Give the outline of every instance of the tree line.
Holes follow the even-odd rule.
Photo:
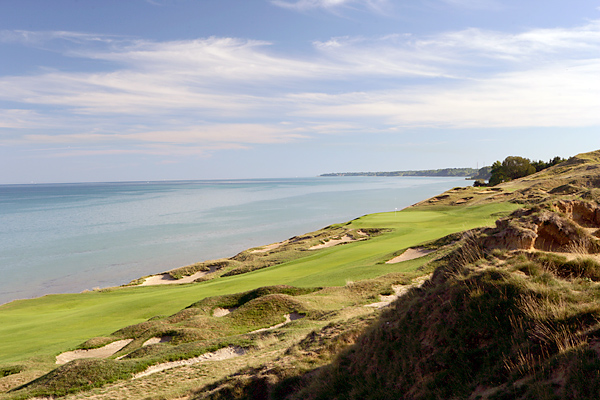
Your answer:
[[[335,173],[330,173],[319,175],[322,177],[345,176],[384,176],[388,177],[401,176],[409,176],[424,177],[428,176],[451,177],[469,177],[478,172],[478,170],[473,168],[444,168],[446,169],[424,170],[394,171],[386,172],[357,172]]]
[[[492,186],[515,179],[521,178],[527,176],[563,162],[566,160],[558,156],[551,159],[547,162],[541,160],[535,161],[519,156],[510,156],[505,158],[502,162],[498,161],[494,162],[491,167],[491,174],[489,180],[489,185]],[[481,186],[486,184],[480,181],[476,181],[474,186]]]

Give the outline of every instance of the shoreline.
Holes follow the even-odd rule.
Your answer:
[[[65,295],[70,294],[74,295],[92,292],[100,292],[106,290],[115,290],[138,287],[150,286],[186,284],[191,283],[196,279],[207,275],[215,271],[203,272],[203,271],[178,279],[172,278],[168,273],[199,263],[203,263],[231,258],[245,252],[254,252],[258,253],[267,252],[276,248],[290,240],[290,238],[281,241],[263,245],[251,247],[237,252],[233,255],[229,257],[220,259],[209,259],[177,267],[158,273],[135,278],[128,282],[113,286],[97,287],[76,292],[63,292],[49,293],[34,297],[14,299],[4,303],[0,303],[0,308],[14,302],[40,299],[48,296]],[[346,239],[332,241],[333,243],[317,245],[312,250],[331,247],[340,244],[349,243]],[[399,212],[412,207],[431,198],[431,197],[407,206],[399,210],[391,211],[383,211],[379,213],[386,213]],[[335,224],[343,224],[359,218],[378,213],[372,213],[367,213],[343,222],[339,222]],[[311,232],[304,232],[292,237],[305,235]],[[145,280],[138,284],[131,284],[140,280]],[[151,278],[154,283],[145,283]],[[411,259],[416,257],[410,257],[406,259]],[[160,283],[161,280],[165,282]]]
[[[90,258],[92,265],[69,267],[75,259],[74,255],[87,253],[64,253],[70,257],[66,262],[67,269],[61,267],[63,260],[54,256],[46,268],[38,261],[28,269],[41,271],[32,282],[27,283],[26,275],[18,278],[17,285],[2,291],[6,294],[13,290],[15,296],[0,300],[0,307],[13,302],[39,298],[47,295],[70,294],[120,287],[138,279],[161,274],[202,261],[232,256],[252,248],[265,247],[264,243],[274,243],[290,237],[319,229],[324,226],[354,219],[359,215],[393,210],[395,205],[408,207],[454,186],[464,184],[464,179],[430,177],[426,178],[408,177],[395,180],[393,185],[388,185],[388,178],[373,181],[369,178],[346,181],[346,177],[324,185],[322,178],[314,178],[315,186],[308,186],[309,190],[301,193],[292,198],[294,202],[291,206],[304,210],[308,206],[309,214],[294,219],[297,209],[288,210],[288,197],[278,197],[263,206],[269,208],[271,216],[252,229],[244,221],[240,233],[236,233],[237,225],[226,227],[237,235],[231,240],[228,233],[215,238],[212,234],[208,241],[204,241],[201,227],[190,231],[187,235],[195,235],[187,247],[200,255],[189,257],[190,262],[178,263],[169,268],[164,268],[171,254],[178,254],[184,257],[188,250],[174,246],[157,237],[158,245],[148,249],[156,254],[148,254],[135,264],[129,275],[129,261],[119,265],[114,263],[105,268],[93,266],[95,260]],[[106,259],[105,250],[112,251],[110,247],[104,247],[97,256]],[[222,247],[220,254],[208,254],[215,246]],[[66,273],[53,276],[50,271],[56,270]],[[121,235],[114,238],[112,234],[107,239],[115,242]],[[347,204],[341,210],[336,204]],[[257,218],[265,219],[260,213]],[[214,216],[221,218],[220,212]],[[196,242],[201,247],[196,250]],[[141,254],[147,250],[140,249]],[[306,204],[305,198],[311,202]],[[391,203],[384,208],[385,203]],[[135,254],[130,260],[135,260]]]

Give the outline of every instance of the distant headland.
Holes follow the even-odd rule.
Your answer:
[[[427,170],[390,171],[388,172],[354,172],[330,173],[319,175],[322,177],[351,176],[376,176],[393,177],[404,176],[427,177],[463,177],[476,180],[485,168],[489,174],[490,167],[484,167],[480,169],[468,168],[451,168]]]

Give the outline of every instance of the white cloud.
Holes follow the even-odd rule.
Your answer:
[[[115,143],[150,143],[180,145],[199,143],[200,144],[216,143],[223,144],[228,143],[251,144],[283,143],[305,138],[305,136],[295,132],[291,129],[284,129],[278,126],[272,126],[264,124],[218,124],[157,131],[153,130],[130,133],[115,133],[111,134],[92,132],[65,134],[29,134],[23,136],[23,143],[54,144],[83,143],[98,143],[102,144]]]
[[[150,145],[141,145],[122,148],[103,147],[85,148],[73,148],[54,150],[47,153],[45,157],[52,158],[101,156],[114,155],[140,155],[189,157],[187,156],[200,157],[210,157],[213,152],[224,150],[242,150],[249,147],[238,144],[216,144],[196,146],[180,146],[164,144],[152,144]]]
[[[472,9],[476,9],[497,10],[502,8],[502,4],[496,0],[440,0],[443,2],[451,5],[457,7]]]
[[[64,51],[68,48],[73,50],[78,46],[82,46],[89,48],[96,46],[104,46],[113,44],[117,44],[130,41],[131,40],[120,36],[67,31],[37,31],[15,30],[0,30],[0,43],[19,43],[25,45],[56,51]]]
[[[600,124],[600,78],[600,23],[595,21],[576,28],[536,29],[514,34],[475,29],[447,32],[431,36],[392,35],[379,38],[336,38],[314,43],[314,52],[302,57],[283,54],[268,42],[230,38],[210,38],[186,41],[158,42],[59,32],[48,36],[60,41],[80,41],[65,51],[68,55],[103,61],[104,72],[80,72],[46,71],[39,74],[0,77],[0,100],[11,102],[11,107],[0,113],[0,128],[10,131],[11,142],[18,136],[25,142],[50,145],[67,144],[91,146],[123,144],[130,151],[154,151],[149,146],[174,150],[187,144],[197,153],[232,146],[247,146],[303,140],[318,133],[339,134],[363,130],[372,132],[419,126],[452,127],[585,126]],[[30,39],[36,35],[19,32],[17,36]],[[92,49],[85,45],[85,40],[101,46]],[[106,152],[110,149],[86,149]],[[106,71],[106,61],[113,69]],[[10,33],[2,32],[5,41]]]
[[[597,111],[600,107],[600,79],[596,78],[600,67],[600,58],[584,63],[574,62],[502,74],[486,79],[474,80],[458,85],[439,87],[433,85],[392,91],[363,92],[333,95],[315,93],[296,96],[295,100],[302,105],[297,112],[302,116],[338,119],[368,120],[379,119],[387,126],[409,127],[486,128],[515,127],[578,127],[600,125],[600,115]]]
[[[27,128],[40,127],[43,125],[41,123],[36,121],[39,119],[39,115],[32,110],[22,109],[5,109],[0,111],[0,128],[16,128],[18,129],[23,128]],[[2,132],[0,130],[0,135]]]
[[[553,29],[534,29],[517,34],[510,34],[471,28],[466,30],[444,33],[430,38],[418,39],[414,45],[419,48],[426,48],[437,53],[464,59],[471,63],[473,59],[485,60],[486,58],[494,60],[504,60],[514,62],[543,62],[547,61],[569,59],[593,58],[600,48],[600,21],[593,21],[588,24],[574,29],[557,28]]]

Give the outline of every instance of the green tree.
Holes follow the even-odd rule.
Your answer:
[[[548,163],[545,162],[541,160],[537,160],[539,161],[532,161],[532,163],[531,163],[534,167],[536,171],[537,172],[538,172],[549,167]]]
[[[548,167],[556,165],[563,162],[564,161],[566,161],[567,160],[559,156],[556,156],[547,163],[548,165]]]
[[[492,164],[491,169],[491,175],[489,180],[489,184],[493,186],[506,181],[509,180],[504,171],[503,164],[499,161],[497,161]]]
[[[540,160],[536,161],[532,161],[526,158],[515,156],[508,156],[503,162],[495,161],[491,168],[491,175],[489,179],[489,185],[493,186],[503,182],[524,177],[540,171],[565,161],[566,160],[558,156],[546,162]]]
[[[502,162],[502,166],[505,174],[508,178],[512,179],[516,179],[530,175],[536,172],[536,168],[532,165],[529,159],[517,156],[509,156]]]

